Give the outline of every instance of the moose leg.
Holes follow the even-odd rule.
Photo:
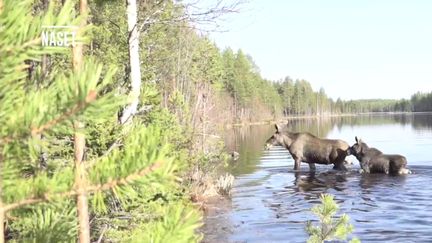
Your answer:
[[[316,170],[316,168],[315,163],[309,163],[310,172],[315,172]]]
[[[344,164],[345,158],[342,158],[338,159],[335,163],[334,161],[334,165],[333,169],[338,170],[347,171],[347,169]]]
[[[347,169],[344,164],[346,156],[346,154],[344,153],[340,153],[334,152],[331,157],[336,158],[333,161],[334,166],[333,169],[338,170],[347,171]]]
[[[339,163],[335,163],[333,169],[337,170],[346,171],[347,171],[347,169],[344,164],[345,163],[341,162]]]
[[[362,165],[362,170],[363,168],[364,172],[369,174],[370,173],[370,169],[368,165],[367,164],[363,166]]]
[[[390,173],[395,174],[407,174],[409,170],[406,169],[406,167],[407,163],[405,158],[403,157],[401,157],[390,161]]]
[[[368,174],[370,173],[369,160],[370,159],[363,158],[358,162],[360,162],[361,172],[362,173],[368,173]]]
[[[293,156],[294,162],[295,160],[294,166],[294,170],[300,170],[301,159],[299,157],[295,156]]]

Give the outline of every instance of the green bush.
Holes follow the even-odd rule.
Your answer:
[[[353,232],[354,228],[349,222],[349,216],[345,214],[339,217],[335,217],[335,215],[338,211],[339,207],[334,200],[334,196],[327,194],[322,194],[320,199],[322,203],[313,207],[311,211],[315,215],[319,218],[319,222],[318,226],[313,225],[311,221],[307,221],[306,230],[309,235],[308,243],[321,243],[326,241],[339,240],[347,240],[348,236]],[[359,243],[360,239],[354,238],[349,242],[355,243]]]

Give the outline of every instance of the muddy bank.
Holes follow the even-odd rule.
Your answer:
[[[235,226],[230,223],[229,213],[232,209],[232,204],[231,199],[226,197],[220,196],[216,196],[208,199],[204,207],[204,224],[200,231],[204,236],[203,243],[208,243],[229,242],[229,236],[233,233],[233,229]]]

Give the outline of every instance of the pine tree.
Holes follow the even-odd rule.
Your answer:
[[[337,204],[334,200],[334,196],[327,194],[323,194],[320,199],[321,201],[321,205],[317,205],[312,208],[312,212],[319,218],[319,226],[314,226],[310,221],[307,223],[306,230],[310,237],[307,242],[310,243],[320,243],[328,241],[337,240],[346,240],[349,234],[351,234],[354,228],[349,222],[349,217],[345,214],[336,219],[334,217],[340,207]],[[354,238],[349,242],[354,243],[360,243],[360,239]]]
[[[75,242],[79,231],[75,198],[85,192],[91,204],[86,216],[107,212],[110,200],[115,199],[117,206],[126,208],[136,204],[141,193],[148,192],[153,195],[175,185],[173,172],[178,167],[170,155],[171,149],[162,129],[155,125],[147,125],[135,120],[125,129],[116,126],[117,111],[126,103],[126,96],[113,89],[115,67],[104,68],[96,59],[84,57],[80,68],[74,71],[70,68],[54,68],[51,75],[44,80],[38,80],[37,85],[27,78],[29,66],[25,64],[30,60],[39,63],[44,55],[52,55],[70,61],[70,48],[42,47],[40,38],[43,25],[79,25],[84,18],[75,12],[73,1],[66,1],[60,10],[51,2],[47,11],[40,15],[32,15],[32,0],[17,1],[9,0],[0,0],[0,122],[0,215],[0,242],[4,242],[4,236],[13,241],[62,242]],[[141,222],[129,239],[147,233],[149,241],[162,242],[164,238],[194,241],[200,238],[193,232],[199,225],[199,214],[179,201],[169,206],[152,204],[150,209],[156,211],[158,216],[152,224]],[[115,132],[118,146],[112,146],[107,150],[97,152],[97,148],[88,148],[78,156],[88,161],[77,166],[73,148],[73,136],[79,132],[88,144],[92,144],[104,134],[107,124]],[[86,40],[85,32],[89,28],[84,26],[79,31],[79,42]],[[79,182],[75,176],[77,172],[86,179]],[[48,153],[47,158],[41,161],[41,151]],[[83,125],[73,127],[77,120]]]

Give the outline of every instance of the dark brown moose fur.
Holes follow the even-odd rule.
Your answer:
[[[396,154],[384,154],[379,150],[375,148],[370,147],[365,143],[356,137],[355,138],[356,142],[350,149],[351,154],[355,156],[359,161],[363,172],[368,173],[374,173],[397,174],[407,174],[412,172],[406,168],[407,164],[407,160],[404,156]]]
[[[294,170],[299,170],[301,161],[302,162],[308,163],[311,171],[315,171],[315,164],[334,164],[334,169],[342,170],[346,170],[344,163],[346,156],[349,155],[349,144],[341,140],[321,139],[309,133],[300,132],[296,133],[281,130],[281,126],[275,124],[276,131],[266,142],[266,147],[267,149],[274,145],[284,146],[290,153],[295,161]]]

